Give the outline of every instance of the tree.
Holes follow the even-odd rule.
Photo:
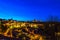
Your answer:
[[[47,20],[49,22],[60,22],[59,19],[59,17],[55,16],[49,16]]]

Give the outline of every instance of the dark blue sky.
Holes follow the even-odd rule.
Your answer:
[[[0,18],[10,19],[11,18],[18,20],[33,20],[34,19],[41,20],[45,21],[48,16],[51,15],[60,17],[60,0],[0,0]]]

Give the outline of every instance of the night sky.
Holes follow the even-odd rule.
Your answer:
[[[0,18],[8,19],[12,18],[16,20],[22,20],[26,21],[27,20],[31,20],[35,19],[44,21],[48,19],[47,18],[51,15],[54,16],[58,16],[60,19],[60,0],[0,0]]]

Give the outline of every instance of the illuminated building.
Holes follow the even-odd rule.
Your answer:
[[[60,24],[59,22],[38,22],[36,21],[32,22],[34,21],[28,22],[21,21],[11,20],[1,20],[0,22],[0,27],[2,27],[1,25],[4,25],[2,26],[7,27],[6,31],[5,32],[1,32],[1,28],[0,29],[0,34],[2,34],[9,37],[13,37],[12,34],[13,29],[15,29],[16,27],[17,30],[14,30],[21,33],[22,35],[22,33],[26,34],[27,33],[21,32],[22,30],[23,29],[27,31],[28,33],[27,34],[30,33],[28,34],[32,36],[28,36],[33,38],[31,40],[33,39],[38,37],[38,35],[34,36],[34,38],[33,37],[31,34],[34,34],[34,30],[31,31],[33,32],[29,31],[29,28],[28,27],[36,29],[38,29],[38,28],[43,31],[43,32],[44,33],[39,35],[44,35],[45,36],[49,38],[54,38],[57,36],[57,38],[59,34],[60,36],[60,30],[59,32],[60,28],[59,30],[60,26],[59,28]],[[41,36],[40,39],[43,40],[42,37],[44,36]],[[10,35],[7,34],[10,32]],[[21,30],[18,30],[19,28]],[[19,36],[19,35],[18,34],[18,36]],[[49,36],[47,36],[47,35],[48,35]],[[52,36],[53,37],[51,37],[51,36]],[[18,37],[17,36],[17,38],[18,38]]]

